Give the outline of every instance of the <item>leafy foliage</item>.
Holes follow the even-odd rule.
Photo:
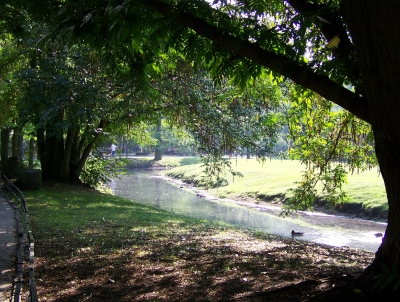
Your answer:
[[[11,35],[6,35],[0,38],[0,103],[1,107],[0,116],[0,125],[10,125],[15,124],[15,119],[17,115],[16,106],[16,101],[19,90],[18,84],[15,78],[17,71],[23,68],[26,61],[20,46]]]
[[[215,157],[208,155],[201,157],[202,166],[204,169],[204,174],[199,184],[197,184],[203,186],[206,188],[214,188],[224,186],[228,183],[225,177],[227,177],[227,173],[231,174],[232,177],[244,177],[240,172],[236,171],[232,168],[231,161],[224,159],[218,158],[217,160]]]
[[[47,49],[36,56],[33,66],[22,71],[19,76],[19,83],[24,92],[19,95],[18,110],[21,123],[34,125],[39,145],[39,157],[41,161],[44,179],[77,179],[91,150],[105,138],[104,134],[111,125],[116,126],[124,112],[121,108],[121,99],[117,89],[113,89],[115,83],[109,78],[101,61],[98,60],[98,54],[86,46],[82,45],[64,49],[50,48],[52,44],[47,44]]]
[[[368,126],[350,114],[333,107],[325,100],[326,95],[341,95],[334,101],[345,105],[348,99],[362,103],[363,87],[353,46],[339,9],[341,1],[314,1],[303,5],[298,1],[254,1],[250,0],[228,1],[143,1],[125,2],[96,0],[85,6],[75,1],[56,2],[44,0],[47,14],[56,16],[46,22],[54,22],[54,37],[76,40],[83,39],[87,43],[100,49],[109,69],[124,84],[112,86],[123,97],[125,106],[112,107],[113,112],[124,112],[132,122],[155,120],[163,116],[171,126],[175,124],[193,133],[204,154],[213,158],[205,163],[217,163],[225,151],[232,152],[247,148],[262,157],[272,154],[277,135],[285,123],[289,124],[292,147],[290,155],[303,161],[309,167],[288,205],[295,209],[312,207],[317,182],[322,182],[322,190],[331,204],[343,202],[347,198],[342,189],[348,164],[351,172],[376,165],[372,150],[373,136]],[[285,98],[292,103],[282,105],[291,109],[278,113],[284,117],[283,123],[276,114],[282,98],[279,92],[284,80],[280,74],[324,94],[322,98],[308,91],[290,88]],[[43,15],[34,7],[27,6],[32,18]],[[364,118],[364,114],[352,106],[346,108]],[[354,92],[344,88],[345,83],[351,85]],[[63,6],[54,13],[55,4]],[[315,84],[317,78],[323,85]]]
[[[163,154],[182,155],[195,155],[197,148],[192,134],[184,129],[178,127],[174,125],[170,125],[164,120],[162,120],[160,138],[157,142],[152,144],[160,148]],[[150,133],[155,139],[156,135],[156,127],[151,127]]]
[[[162,113],[166,124],[174,125],[190,133],[199,147],[199,152],[206,158],[205,165],[209,171],[217,172],[224,165],[221,157],[228,153],[241,153],[242,148],[248,148],[262,157],[273,153],[273,149],[280,126],[279,122],[274,113],[278,105],[280,94],[279,88],[267,80],[248,85],[244,91],[226,79],[223,86],[216,85],[205,69],[200,66],[196,69],[174,53],[169,56],[163,56],[161,60],[155,63],[155,68],[159,74],[158,80],[154,80],[150,86],[154,88],[157,98],[151,101],[159,105],[158,112]]]
[[[99,188],[103,185],[107,184],[114,178],[118,178],[121,174],[129,162],[127,159],[120,157],[114,157],[104,158],[100,153],[96,153],[88,158],[82,171],[80,177],[81,180],[84,184],[94,188]]]
[[[297,183],[297,188],[292,191],[293,197],[287,201],[286,210],[293,209],[311,209],[314,204],[317,192],[316,185],[321,182],[321,191],[330,206],[339,205],[347,200],[348,198],[342,187],[346,180],[346,176],[348,172],[354,173],[377,166],[377,162],[374,150],[374,140],[371,127],[351,114],[316,94],[309,91],[288,88],[287,93],[288,103],[283,115],[289,127],[289,137],[293,144],[289,151],[290,157],[301,161],[308,168],[303,174],[303,180]]]

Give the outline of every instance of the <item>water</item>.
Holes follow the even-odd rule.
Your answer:
[[[292,230],[304,232],[304,236],[298,237],[298,239],[335,246],[345,246],[375,252],[383,239],[375,237],[375,233],[384,233],[386,224],[321,214],[301,213],[284,218],[278,216],[279,212],[275,207],[263,207],[255,205],[242,206],[230,201],[218,200],[213,200],[209,198],[202,198],[162,178],[154,171],[135,171],[130,174],[111,182],[110,186],[115,194],[132,200],[139,203],[149,205],[182,215],[214,221],[220,221],[290,238]]]

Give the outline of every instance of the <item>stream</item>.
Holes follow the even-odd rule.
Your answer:
[[[346,246],[352,248],[375,252],[381,243],[382,237],[375,237],[376,232],[384,234],[386,224],[371,221],[334,216],[318,213],[300,212],[284,218],[279,216],[279,208],[271,206],[262,206],[254,204],[239,203],[229,200],[222,200],[207,196],[206,192],[195,194],[192,188],[181,185],[177,182],[170,181],[160,176],[157,171],[141,170],[133,170],[130,175],[125,175],[118,179],[113,180],[109,185],[114,194],[142,204],[148,205],[186,216],[214,221],[222,221],[234,225],[291,238],[291,230],[303,232],[303,236],[295,238],[333,246]]]

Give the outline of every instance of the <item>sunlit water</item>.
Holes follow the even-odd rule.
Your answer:
[[[260,206],[246,207],[227,201],[202,198],[193,193],[183,189],[160,177],[153,171],[135,171],[111,182],[110,187],[116,195],[127,198],[139,203],[154,206],[172,212],[196,218],[200,218],[215,221],[220,221],[286,237],[291,237],[291,230],[304,232],[304,236],[296,238],[334,246],[345,246],[375,252],[383,239],[373,236],[377,232],[384,233],[386,224],[326,215],[309,214],[303,213],[284,218],[278,216],[278,211],[272,208],[268,210]]]

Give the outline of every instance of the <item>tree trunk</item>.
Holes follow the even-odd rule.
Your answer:
[[[18,159],[22,161],[23,159],[24,161],[24,138],[22,133],[21,131],[18,135],[17,150],[18,155]]]
[[[61,167],[64,154],[64,139],[62,135],[56,137],[54,137],[53,142],[54,146],[53,149],[53,153],[51,154],[52,170],[52,175],[53,179],[61,179],[60,176]]]
[[[29,169],[33,169],[33,164],[35,149],[35,139],[32,137],[29,142],[29,161],[28,165]]]
[[[72,179],[77,180],[78,180],[84,166],[90,154],[90,153],[93,149],[98,138],[98,133],[97,133],[93,135],[93,139],[91,141],[86,147],[83,151],[79,161],[74,171],[71,171],[72,177]]]
[[[163,119],[159,118],[156,127],[156,138],[158,141],[158,143],[155,150],[155,155],[154,160],[157,161],[161,160],[162,158],[161,144],[162,144],[161,126],[162,120]]]
[[[64,143],[62,135],[57,137],[53,135],[51,131],[44,131],[44,129],[38,129],[37,133],[38,155],[40,160],[42,172],[42,180],[51,180],[60,179],[60,174],[61,164],[63,159],[64,149]]]
[[[12,150],[11,154],[13,154],[10,156],[14,157],[17,157],[17,159],[19,154],[18,149],[18,131],[15,129],[14,129],[12,137]]]
[[[14,129],[14,132],[12,138],[12,157],[15,157],[19,159],[17,160],[23,160],[24,155],[23,152],[24,152],[23,147],[23,135],[20,130],[16,129]]]
[[[73,130],[69,130],[66,137],[65,144],[62,161],[61,160],[60,167],[60,179],[65,180],[69,179],[70,177],[70,165],[71,157],[72,153],[73,141],[75,137],[75,131]]]
[[[1,130],[1,171],[2,175],[7,169],[7,164],[8,156],[9,150],[8,152],[9,144],[9,139],[10,129],[6,127],[3,127]]]
[[[79,162],[80,156],[81,155],[79,145],[79,137],[80,129],[76,129],[72,144],[71,152],[71,156],[69,166],[70,164],[70,171],[72,177],[73,170],[74,172]]]
[[[364,280],[380,272],[382,262],[390,267],[400,260],[400,55],[400,36],[398,32],[400,28],[400,6],[398,0],[368,0],[346,0],[344,4],[345,18],[352,36],[361,70],[362,78],[371,113],[371,122],[375,137],[376,144],[375,149],[384,181],[389,205],[388,224],[382,243],[378,250],[374,261],[364,273]],[[393,288],[393,284],[387,286],[389,291]]]
[[[88,143],[82,152],[79,161],[76,166],[76,167],[72,172],[71,170],[72,178],[75,179],[79,179],[80,174],[86,162],[86,161],[94,147],[97,140],[101,132],[95,131],[90,142]],[[97,128],[102,130],[107,122],[104,120],[101,120]],[[83,146],[82,140],[79,144],[79,151],[80,153]]]

